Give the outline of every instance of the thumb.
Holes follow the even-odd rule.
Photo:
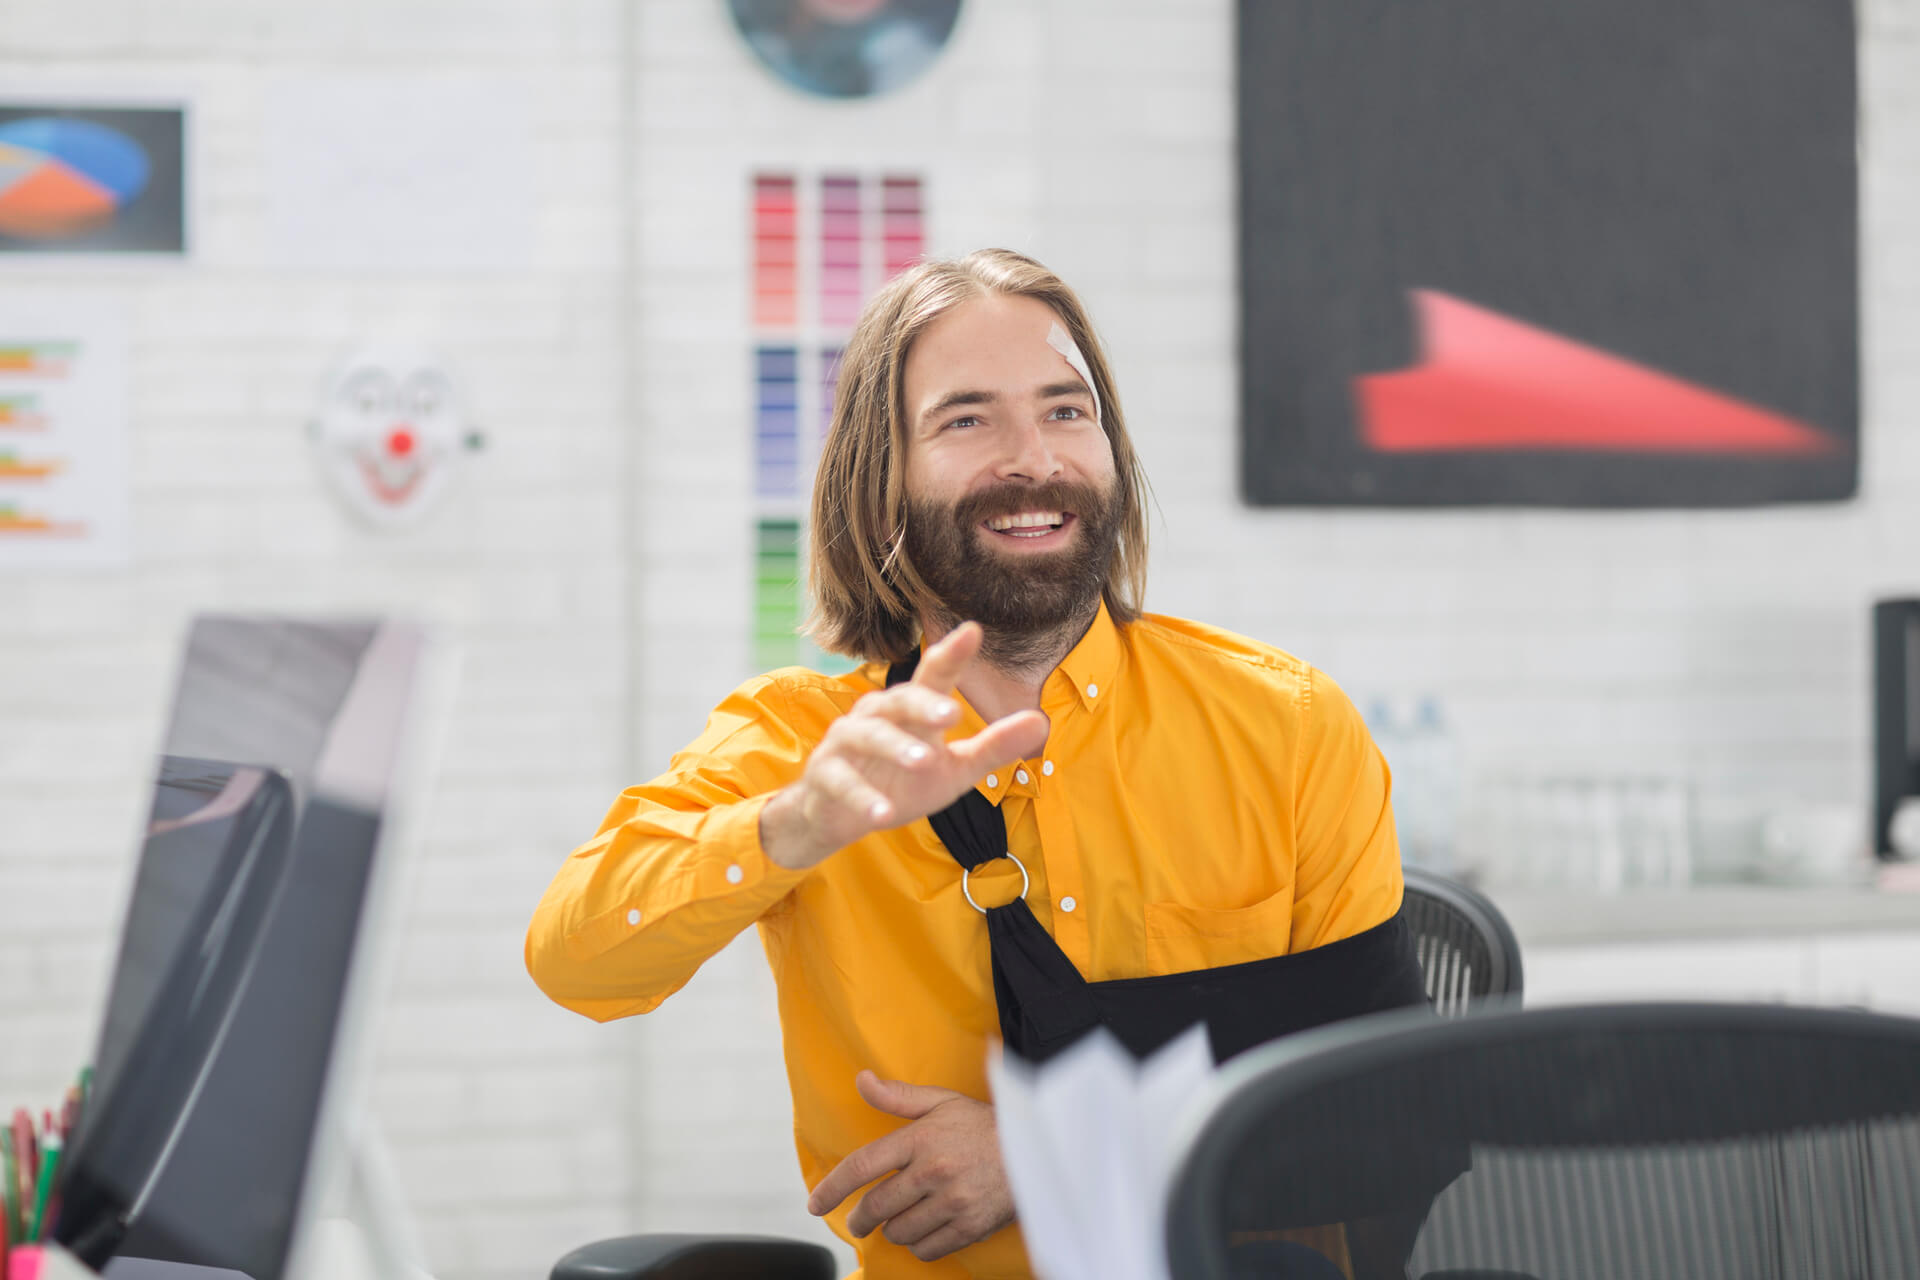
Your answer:
[[[951,1090],[882,1079],[870,1070],[862,1070],[856,1077],[856,1087],[864,1100],[875,1109],[909,1120],[918,1119],[940,1104],[960,1095]]]

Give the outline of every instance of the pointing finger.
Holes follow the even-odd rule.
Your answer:
[[[961,675],[979,651],[984,633],[977,623],[963,622],[924,652],[912,678],[912,683],[941,694],[950,694]]]
[[[890,689],[870,703],[856,706],[856,711],[865,718],[884,719],[921,736],[939,735],[960,720],[960,706],[954,697],[909,682]]]
[[[1050,725],[1045,713],[1035,710],[1024,710],[1002,718],[971,737],[951,745],[952,754],[978,773],[982,774],[1040,753],[1045,747]]]
[[[822,788],[837,803],[851,813],[859,813],[870,824],[884,824],[894,817],[895,807],[885,795],[871,785],[859,771],[843,759],[832,758],[820,760],[816,766]]]
[[[845,733],[848,749],[897,768],[912,769],[933,759],[933,751],[929,744],[900,726],[880,717],[867,717],[857,720],[850,720]]]

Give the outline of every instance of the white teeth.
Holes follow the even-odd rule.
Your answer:
[[[1017,528],[1035,528],[1063,523],[1063,514],[1055,512],[1031,512],[1014,515],[997,517],[988,520],[989,527],[996,531],[1004,531]]]

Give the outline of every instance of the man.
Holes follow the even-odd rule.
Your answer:
[[[1106,364],[1077,297],[1043,266],[993,249],[908,270],[871,301],[849,345],[812,504],[810,630],[824,647],[868,662],[847,676],[780,670],[736,689],[662,777],[622,793],[595,837],[564,864],[531,923],[526,956],[535,980],[560,1003],[599,1020],[650,1011],[746,925],[757,922],[775,975],[808,1205],[857,1247],[867,1276],[1026,1274],[984,1079],[990,1041],[1041,1058],[1099,1022],[1142,1051],[1204,1016],[1221,1055],[1313,1021],[1419,999],[1418,973],[1397,915],[1402,887],[1384,764],[1352,706],[1330,680],[1279,650],[1207,627],[1138,611],[1145,570],[1145,484]]]

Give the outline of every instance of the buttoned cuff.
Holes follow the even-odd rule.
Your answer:
[[[775,902],[808,875],[812,868],[793,870],[778,865],[766,853],[760,840],[760,818],[765,808],[777,792],[760,795],[713,812],[702,827],[697,874],[699,897],[712,897],[735,892],[751,892],[764,897],[767,906]]]
[[[758,819],[772,795],[764,795],[714,809],[702,820],[696,841],[683,853],[678,865],[657,876],[645,876],[625,901],[584,920],[566,939],[567,950],[577,959],[591,959],[657,926],[667,927],[690,907],[701,925],[729,924],[736,932],[761,916],[807,876],[811,869],[791,870],[772,862],[761,846]]]

